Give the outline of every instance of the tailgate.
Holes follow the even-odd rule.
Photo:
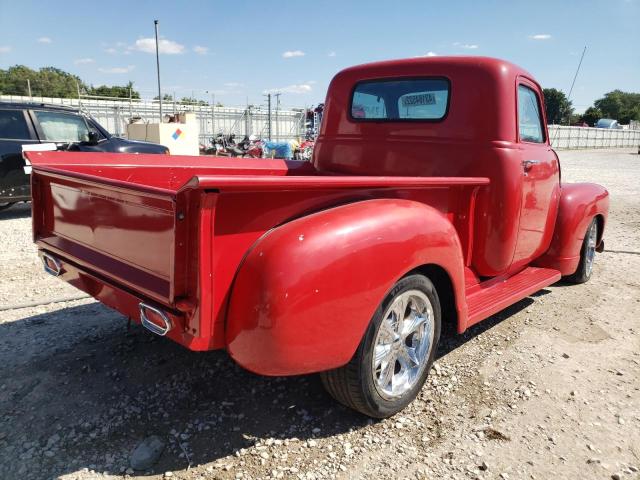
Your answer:
[[[166,304],[172,304],[176,296],[174,271],[176,244],[176,202],[175,195],[131,188],[38,170],[33,177],[34,240],[40,248],[50,252],[74,264]]]
[[[201,267],[208,283],[210,275],[208,265],[200,264],[199,238],[203,235],[207,240],[211,235],[210,212],[201,212],[201,199],[212,194],[189,186],[190,180],[200,175],[226,176],[247,175],[283,176],[295,171],[310,169],[309,165],[289,165],[281,160],[220,158],[158,155],[70,152],[25,152],[26,160],[32,164],[32,203],[34,240],[40,248],[113,286],[123,287],[133,294],[137,293],[178,310],[189,309],[198,298],[198,277]],[[213,203],[206,208],[212,211]]]

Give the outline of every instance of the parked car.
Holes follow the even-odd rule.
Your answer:
[[[622,127],[618,122],[617,120],[611,119],[600,119],[596,122],[595,126],[596,128],[611,129],[622,129]]]
[[[165,336],[192,350],[224,349],[243,367],[261,375],[294,375],[320,372],[323,385],[336,400],[371,417],[388,417],[403,409],[417,396],[430,371],[444,323],[460,332],[564,277],[568,282],[583,283],[592,276],[595,254],[602,250],[609,202],[607,189],[592,183],[561,184],[559,158],[550,146],[540,86],[530,73],[506,61],[480,57],[435,57],[374,63],[349,68],[335,75],[328,90],[326,108],[311,162],[242,158],[188,157],[110,156],[94,167],[95,153],[28,152],[34,175],[33,232],[46,271],[88,293],[158,335]]]
[[[30,200],[29,175],[22,169],[25,165],[22,155],[22,145],[40,143],[56,143],[60,149],[95,152],[140,153],[167,154],[169,149],[161,145],[146,142],[132,141],[113,136],[94,119],[76,108],[30,103],[0,103],[0,210],[6,208],[17,202]]]

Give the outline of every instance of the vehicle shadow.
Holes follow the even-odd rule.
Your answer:
[[[462,334],[456,334],[455,325],[444,325],[438,350],[436,353],[436,359],[440,359],[468,342],[476,337],[493,328],[505,320],[525,309],[536,301],[530,297],[552,293],[548,290],[542,290],[514,304],[473,326],[469,328]]]
[[[7,220],[12,219],[25,218],[31,216],[31,203],[19,203],[8,208],[0,211],[0,220]]]
[[[191,352],[168,340],[157,337],[134,324],[129,331],[122,316],[97,303],[87,303],[0,324],[0,417],[4,424],[0,442],[0,478],[49,478],[86,468],[120,475],[129,465],[129,455],[139,442],[150,435],[158,435],[167,444],[159,461],[149,471],[135,472],[141,476],[180,470],[218,460],[232,462],[257,441],[292,439],[303,440],[338,435],[374,422],[334,402],[324,391],[316,375],[272,378],[258,376],[241,369],[223,352]],[[531,304],[534,300],[526,299],[458,335],[444,334],[438,356],[442,357]]]

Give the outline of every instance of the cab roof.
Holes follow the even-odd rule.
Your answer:
[[[490,141],[499,140],[514,141],[516,137],[516,97],[517,83],[525,82],[539,92],[541,101],[541,88],[532,75],[524,69],[510,62],[496,58],[473,56],[438,56],[402,59],[369,63],[346,68],[335,75],[329,87],[320,135],[354,135],[379,134],[382,128],[388,132],[415,131],[415,125],[399,122],[388,122],[385,127],[376,128],[372,122],[366,125],[350,118],[351,97],[357,83],[368,80],[424,78],[434,77],[445,78],[449,81],[449,110],[446,117],[440,121],[431,123],[424,131],[424,135]]]

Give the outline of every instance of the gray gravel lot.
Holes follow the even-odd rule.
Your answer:
[[[0,479],[92,479],[96,478],[265,479],[443,478],[468,479],[569,478],[573,479],[640,478],[640,186],[640,157],[631,150],[560,152],[563,181],[593,181],[606,185],[612,196],[610,220],[605,234],[607,251],[597,256],[593,280],[580,286],[556,284],[494,316],[460,336],[444,337],[434,369],[418,400],[396,417],[382,421],[372,421],[335,404],[323,390],[317,376],[265,379],[241,370],[222,352],[192,353],[135,325],[127,332],[125,318],[90,299],[0,311]],[[79,293],[42,272],[32,243],[28,205],[0,212],[0,308]],[[154,434],[166,445],[157,462],[150,470],[132,471],[129,457],[137,444]]]

